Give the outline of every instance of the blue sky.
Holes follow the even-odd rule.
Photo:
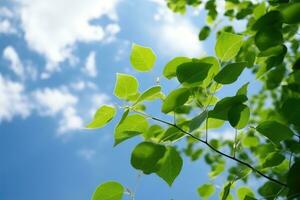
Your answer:
[[[124,143],[113,149],[113,128],[121,113],[104,129],[89,131],[82,128],[91,118],[94,111],[103,104],[121,103],[112,94],[116,73],[120,72],[132,74],[139,78],[141,91],[155,84],[156,77],[160,76],[165,63],[175,56],[192,56],[197,57],[213,54],[214,35],[203,44],[198,41],[198,30],[203,26],[205,19],[203,8],[189,9],[185,16],[175,15],[167,9],[163,0],[135,0],[131,1],[121,0],[83,0],[21,0],[9,1],[1,0],[0,5],[0,199],[7,200],[54,200],[76,200],[89,199],[97,185],[108,180],[117,180],[130,189],[135,186],[137,171],[130,166],[130,151],[141,139],[136,138]],[[207,175],[208,167],[201,161],[192,164],[185,158],[183,170],[171,189],[156,175],[142,176],[138,188],[136,199],[150,200],[157,199],[197,199],[196,187],[208,180]],[[130,67],[129,55],[132,42],[153,48],[158,57],[154,71],[148,74],[137,73]],[[221,92],[221,96],[233,95],[236,88],[246,82],[250,72],[246,73],[232,89]],[[167,82],[161,79],[166,91],[177,86],[175,81]],[[159,106],[155,105],[154,110],[160,111]],[[220,178],[217,182],[221,183],[226,179]],[[152,111],[159,116],[160,112]],[[221,131],[228,133],[227,128]],[[255,85],[249,88],[255,90]]]

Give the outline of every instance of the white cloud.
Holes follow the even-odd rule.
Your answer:
[[[62,117],[62,118],[59,123],[58,134],[58,135],[62,135],[71,132],[69,131],[73,131],[78,130],[83,128],[83,121],[81,117],[79,116],[78,115],[74,107],[68,107],[63,110]]]
[[[9,61],[10,63],[10,69],[18,76],[22,78],[24,78],[24,67],[17,53],[13,47],[12,46],[8,46],[4,49],[3,53],[3,57]]]
[[[59,63],[66,60],[74,60],[72,52],[76,42],[83,42],[102,41],[105,37],[106,33],[103,27],[94,23],[92,25],[91,20],[107,16],[114,25],[117,20],[116,6],[118,5],[119,0],[100,1],[98,0],[63,0],[65,1],[57,0],[25,0],[19,1],[20,5],[20,14],[22,26],[25,34],[25,38],[30,48],[44,55],[48,61],[47,68],[48,71],[56,71]],[[109,35],[113,32],[108,29]]]
[[[92,104],[90,111],[90,115],[93,116],[96,110],[101,106],[105,104],[107,105],[111,105],[110,97],[107,95],[103,93],[97,93],[99,94],[94,94],[91,98],[91,106]]]
[[[88,76],[92,77],[96,77],[97,75],[96,58],[95,60],[96,56],[96,55],[94,51],[90,52],[86,60],[85,67],[84,66],[84,71]]]
[[[1,93],[0,102],[0,122],[5,120],[10,121],[13,117],[18,116],[22,116],[20,117],[24,118],[30,115],[31,111],[31,106],[27,98],[24,93],[24,86],[20,83],[11,81],[7,79],[5,79],[0,73],[0,95]]]
[[[41,114],[44,115],[52,116],[60,112],[69,107],[72,107],[77,104],[78,98],[70,93],[65,89],[64,88],[60,89],[56,88],[52,89],[53,88],[46,88],[42,90],[37,90],[33,93],[33,97],[38,106],[38,109]]]
[[[0,17],[12,18],[13,16],[13,12],[9,9],[6,7],[0,7]]]
[[[187,17],[183,16],[178,16],[168,9],[165,2],[160,0],[151,0],[158,5],[157,11],[154,16],[154,20],[158,22],[156,26],[155,30],[151,27],[150,31],[156,40],[161,53],[171,56],[176,56],[180,55],[185,56],[195,56],[197,57],[205,55],[201,44],[198,39],[199,28],[192,23]]]
[[[38,90],[33,93],[33,97],[37,105],[37,109],[41,115],[46,116],[60,116],[59,120],[58,135],[62,135],[66,133],[81,129],[83,126],[83,121],[81,117],[77,113],[76,109],[76,105],[78,101],[78,98],[72,94],[65,87],[59,88],[61,89],[55,88],[46,88],[42,90]]]
[[[16,33],[16,32],[15,28],[14,28],[9,20],[5,19],[3,20],[1,20],[0,23],[0,33],[10,34],[15,33]]]

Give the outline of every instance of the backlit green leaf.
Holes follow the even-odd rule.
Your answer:
[[[98,186],[95,192],[93,193],[92,200],[121,200],[123,196],[124,191],[124,187],[119,183],[118,182],[110,181],[111,182],[107,182]]]
[[[295,162],[290,169],[287,176],[287,183],[289,190],[289,196],[296,195],[297,193],[299,197],[300,189],[299,185],[300,175],[300,162],[299,160]]]
[[[153,87],[152,87],[148,89],[139,96],[134,104],[134,105],[143,101],[148,100],[152,100],[156,98],[159,98],[161,95],[161,86],[155,86]]]
[[[116,80],[116,82],[114,90],[114,95],[120,99],[128,100],[130,97],[138,93],[138,87],[139,86],[138,82],[136,78],[130,75],[126,74],[117,73]]]
[[[240,49],[243,43],[243,36],[230,33],[226,32],[222,32],[220,36],[218,38],[216,43],[215,50],[216,54],[221,61],[226,62],[232,59],[236,56]]]
[[[240,186],[237,190],[237,195],[239,200],[244,200],[246,196],[250,197],[254,197],[254,194],[252,190],[251,189],[251,188],[243,186],[241,188]]]
[[[229,196],[232,184],[230,181],[223,189],[221,193],[222,195],[222,200],[226,200],[231,197],[229,197]]]
[[[243,95],[247,96],[248,89],[249,83],[248,81],[247,83],[243,85],[243,86],[239,88],[236,94],[237,95]]]
[[[168,147],[166,152],[164,156],[158,163],[158,164],[160,167],[159,171],[156,172],[161,178],[167,182],[169,186],[171,186],[173,182],[179,174],[181,170],[183,162],[183,161],[180,155],[177,150],[173,147],[169,146],[171,147]]]
[[[175,57],[175,58],[168,62],[164,68],[163,73],[163,75],[168,79],[172,79],[170,78],[176,77],[176,71],[178,66],[184,63],[192,61],[190,60],[192,59],[185,57]]]
[[[136,169],[141,170],[146,174],[151,174],[149,173],[157,172],[160,168],[158,164],[158,162],[164,155],[166,151],[166,150],[165,146],[157,144],[150,142],[142,142],[135,147],[131,155],[131,165]]]
[[[200,62],[208,63],[212,65],[209,70],[207,77],[205,79],[202,84],[204,86],[202,87],[207,87],[212,81],[214,77],[220,70],[220,64],[216,57],[210,56],[206,57],[202,58],[201,57]],[[216,87],[212,87],[214,91],[216,88]],[[220,83],[219,86],[221,86]]]
[[[110,121],[112,120],[116,113],[116,108],[111,106],[105,105],[103,105],[97,110],[92,121],[85,127],[88,128],[100,128],[104,126]]]
[[[215,191],[215,186],[212,184],[204,184],[200,186],[197,190],[200,197],[204,199],[209,199],[209,197],[211,197]]]
[[[144,47],[136,44],[133,44],[131,52],[130,59],[131,64],[136,70],[144,72],[149,71],[153,68],[154,65],[156,60],[156,56],[152,50],[152,49],[148,47]]]
[[[278,144],[283,140],[289,139],[293,136],[293,132],[290,129],[290,128],[278,122],[274,121],[265,121],[257,126],[256,129],[258,132],[265,136],[273,142],[273,143]]]
[[[232,63],[227,65],[223,68],[221,70],[214,78],[215,81],[222,84],[230,84],[236,81],[246,66],[247,64],[247,62],[240,62],[238,63]]]
[[[114,138],[115,136],[115,141],[114,146],[115,146],[124,141],[130,138],[143,133],[147,131],[148,125],[148,123],[145,117],[141,115],[137,114],[133,114],[126,117],[125,119],[121,120],[117,127],[115,129],[115,133]]]
[[[273,47],[279,45],[283,42],[283,37],[281,32],[280,29],[272,27],[265,27],[257,32],[255,36],[255,43],[258,48],[260,51],[264,51],[271,47]]]
[[[189,90],[186,88],[181,88],[174,90],[167,96],[162,105],[162,112],[164,113],[168,113],[175,110],[177,108],[185,104],[189,98],[190,94]]]

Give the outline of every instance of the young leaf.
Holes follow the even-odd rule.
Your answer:
[[[184,63],[192,61],[190,60],[192,59],[185,57],[175,57],[175,58],[168,62],[164,68],[163,73],[163,75],[168,79],[172,79],[170,78],[176,77],[176,71],[178,66]]]
[[[243,200],[247,197],[246,196],[250,197],[254,197],[254,194],[252,190],[251,189],[251,188],[243,186],[237,189],[237,195],[239,200]]]
[[[114,90],[114,95],[120,99],[128,100],[130,97],[138,93],[138,87],[139,86],[138,82],[136,78],[130,75],[125,74],[117,73],[116,80],[116,82]]]
[[[236,81],[246,66],[247,64],[247,62],[240,62],[238,63],[232,63],[227,65],[223,68],[221,70],[214,78],[215,81],[222,84],[230,84]]]
[[[207,111],[203,111],[203,112],[192,119],[189,125],[190,132],[192,132],[201,126],[203,122],[207,119],[208,113]]]
[[[237,129],[241,129],[245,127],[247,124],[249,120],[250,116],[250,111],[249,107],[243,104],[238,104],[236,105],[231,107],[231,108],[228,112],[228,119],[231,126]]]
[[[100,128],[104,126],[110,121],[112,120],[116,113],[116,108],[111,106],[105,105],[103,105],[97,110],[92,121],[86,127],[86,128],[90,128],[92,129],[96,128]]]
[[[204,184],[197,189],[199,196],[203,199],[209,199],[209,197],[211,197],[215,191],[215,186],[212,184]]]
[[[92,200],[121,200],[123,196],[124,192],[124,188],[120,183],[112,181],[108,182],[107,182],[98,186],[95,192],[93,193]]]
[[[226,62],[232,59],[236,56],[240,49],[243,43],[243,36],[230,33],[226,32],[222,32],[220,36],[218,38],[215,46],[215,50],[216,54],[218,57],[222,62]]]
[[[269,154],[265,159],[265,160],[262,165],[264,168],[277,166],[283,162],[285,158],[283,155],[277,152],[273,152]]]
[[[115,129],[115,136],[114,134],[115,141],[114,146],[115,146],[124,141],[130,138],[143,133],[146,131],[147,131],[148,125],[148,123],[145,117],[141,115],[137,114],[133,114],[126,117],[125,119],[121,120],[117,127]]]
[[[189,90],[186,88],[180,88],[174,90],[167,96],[162,105],[162,112],[164,113],[168,113],[175,110],[177,108],[185,104],[189,98],[190,94]]]
[[[155,63],[156,59],[156,56],[150,47],[145,47],[135,44],[133,44],[131,52],[130,59],[131,64],[136,70],[144,72],[150,71],[153,67]]]
[[[207,77],[208,73],[209,70],[212,65],[211,64],[197,61],[191,61],[193,62],[184,63],[178,66],[176,72],[177,77],[179,82],[185,86],[189,86],[191,87],[195,86],[199,86],[206,77]]]
[[[265,121],[257,126],[256,129],[258,132],[265,136],[273,142],[273,143],[278,144],[283,140],[286,140],[291,138],[292,136],[293,138],[293,131],[288,127],[278,122],[274,121]]]
[[[159,171],[156,172],[158,176],[159,176],[168,183],[169,186],[171,186],[173,182],[179,174],[181,170],[183,162],[181,157],[177,150],[173,147],[172,146],[168,147],[166,152],[164,156],[161,160],[159,160],[158,164],[160,168]]]
[[[160,97],[161,87],[162,86],[155,86],[153,87],[152,87],[148,89],[139,96],[134,104],[135,105],[143,101],[148,100],[152,100],[158,97]]]
[[[145,174],[149,174],[155,172],[156,172],[160,169],[158,163],[158,162],[164,155],[166,151],[166,150],[165,146],[157,144],[150,142],[142,142],[135,147],[131,155],[131,165],[136,169],[142,170]]]

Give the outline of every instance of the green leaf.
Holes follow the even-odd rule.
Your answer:
[[[283,37],[281,32],[279,28],[269,27],[265,27],[257,32],[255,36],[255,43],[258,48],[260,51],[264,51],[271,47],[273,47],[279,45],[283,42]]]
[[[289,190],[289,196],[298,194],[299,197],[300,190],[299,186],[300,174],[300,162],[299,160],[295,162],[290,169],[287,176],[287,183]]]
[[[197,190],[200,197],[204,199],[209,199],[209,197],[211,197],[215,191],[215,186],[212,184],[204,184],[197,189]]]
[[[192,59],[185,57],[175,57],[175,58],[168,62],[164,68],[163,73],[163,75],[168,79],[172,79],[170,78],[176,77],[176,71],[178,66],[184,63],[192,61],[190,60]]]
[[[86,128],[90,128],[92,129],[96,128],[100,128],[104,126],[113,119],[113,118],[116,114],[116,108],[111,106],[105,105],[103,105],[97,110],[92,121],[86,127]]]
[[[95,192],[93,193],[92,200],[121,200],[123,196],[124,192],[124,188],[120,183],[112,181],[108,182],[107,182],[98,186]]]
[[[266,11],[266,4],[267,3],[263,2],[259,4],[258,4],[253,11],[253,14],[256,19],[257,19],[264,15]]]
[[[199,40],[202,41],[206,39],[209,35],[211,31],[210,27],[208,26],[204,26],[201,30],[199,34]]]
[[[232,63],[227,65],[223,68],[221,70],[214,78],[215,81],[222,84],[230,84],[236,81],[246,66],[247,64],[247,62],[240,62],[238,63]]]
[[[229,196],[231,187],[232,186],[232,182],[229,182],[223,189],[222,193],[221,191],[222,195],[222,200],[227,200]]]
[[[278,122],[274,121],[265,121],[257,126],[256,129],[258,132],[265,136],[273,142],[273,143],[278,144],[283,140],[286,140],[291,138],[292,136],[293,138],[293,133],[291,129],[290,131],[290,128]]]
[[[243,186],[237,189],[237,195],[239,200],[243,200],[247,197],[246,196],[250,197],[254,197],[254,194],[252,190],[251,189],[251,188]]]
[[[247,135],[247,136],[243,138],[242,143],[243,146],[246,147],[250,148],[253,147],[257,146],[259,143],[259,139],[255,136]]]
[[[285,45],[280,45],[272,47],[271,47],[263,51],[258,54],[258,57],[264,57],[275,56],[279,55],[284,54],[287,52],[287,49]]]
[[[282,25],[282,16],[280,12],[276,10],[274,10],[267,13],[258,19],[254,24],[252,28],[254,30],[259,30],[265,28],[266,26],[271,27],[275,27],[280,28]]]
[[[202,58],[201,57],[200,62],[208,63],[212,65],[210,68],[207,76],[203,82],[202,84],[204,88],[205,87],[206,87],[211,84],[212,81],[214,77],[220,70],[220,64],[216,57],[210,56],[206,57]],[[215,87],[211,87],[214,89],[215,89]],[[221,86],[220,84],[219,86]]]
[[[156,172],[158,176],[159,176],[168,183],[169,186],[171,186],[173,182],[179,174],[181,170],[183,162],[181,157],[177,150],[173,147],[171,146],[169,147],[168,147],[166,152],[164,156],[158,163],[158,164],[160,167],[159,171]]]
[[[273,152],[266,156],[265,160],[262,165],[264,168],[273,167],[279,165],[284,161],[285,157],[281,154],[277,152]]]
[[[222,32],[220,36],[218,38],[216,43],[215,50],[216,54],[218,57],[222,62],[226,62],[232,59],[236,56],[240,49],[243,43],[243,36],[230,33],[226,32]]]
[[[174,90],[167,96],[162,105],[162,112],[164,113],[168,113],[175,110],[177,108],[185,104],[189,98],[190,94],[189,90],[186,88],[180,88]]]
[[[158,163],[158,162],[164,155],[166,151],[166,150],[165,146],[157,144],[150,142],[143,142],[139,144],[138,144],[134,149],[131,156],[131,164],[135,169],[142,170],[145,174],[149,174],[155,172],[156,172],[160,169]]]
[[[250,116],[250,111],[249,107],[243,104],[239,104],[232,107],[231,108],[228,112],[228,119],[231,126],[237,129],[241,129],[245,127],[247,124],[249,120]]]
[[[130,59],[131,64],[136,70],[144,72],[150,71],[153,67],[155,63],[156,59],[156,55],[154,53],[151,48],[142,46],[135,44],[133,44],[131,52]]]
[[[240,88],[238,90],[236,94],[237,95],[243,95],[247,96],[248,89],[249,83],[248,81],[246,84],[245,84]]]
[[[124,119],[120,121],[115,130],[115,141],[114,146],[115,146],[124,141],[135,136],[143,133],[147,131],[148,125],[148,123],[145,117],[141,115],[137,114],[133,114],[128,116]]]
[[[297,126],[298,127],[300,127],[300,119],[299,115],[300,111],[300,99],[298,98],[290,98],[285,101],[284,102],[280,110],[284,117],[291,123]]]
[[[300,23],[300,14],[299,16],[300,10],[300,2],[291,3],[287,4],[284,8],[280,10],[282,14],[283,18],[283,22],[287,24],[295,24]]]
[[[244,95],[238,95],[236,96],[230,97],[226,97],[219,101],[215,106],[213,110],[209,111],[209,118],[213,118],[217,119],[226,120],[228,119],[228,112],[232,106],[243,103],[243,102],[247,101],[247,97]]]
[[[145,131],[143,135],[146,140],[158,137],[160,135],[164,132],[164,130],[161,126],[154,124],[153,126],[152,124],[146,132]]]
[[[187,62],[189,63],[184,63],[178,66],[176,72],[177,77],[179,82],[185,86],[189,86],[191,87],[195,86],[199,86],[206,77],[207,77],[208,73],[209,70],[212,65],[208,63],[201,62],[197,60],[198,61]]]
[[[160,91],[161,93],[161,86],[156,86],[152,87],[148,89],[139,96],[134,104],[135,105],[146,100],[152,100],[156,98],[160,98],[161,94]]]
[[[126,74],[117,73],[116,80],[116,82],[114,90],[114,95],[120,99],[128,100],[130,97],[135,95],[138,91],[138,86],[139,86],[138,82],[136,78],[130,75]]]
[[[264,197],[265,197],[269,200],[269,199],[272,200],[274,199],[274,195],[276,195],[277,194],[280,189],[281,191],[282,186],[278,184],[271,181],[267,181],[269,182],[266,182],[263,186],[258,189],[259,194]],[[272,196],[271,198],[269,197]]]
[[[192,119],[189,125],[190,132],[192,132],[201,126],[203,122],[207,119],[208,113],[206,110],[204,111],[203,112]]]

